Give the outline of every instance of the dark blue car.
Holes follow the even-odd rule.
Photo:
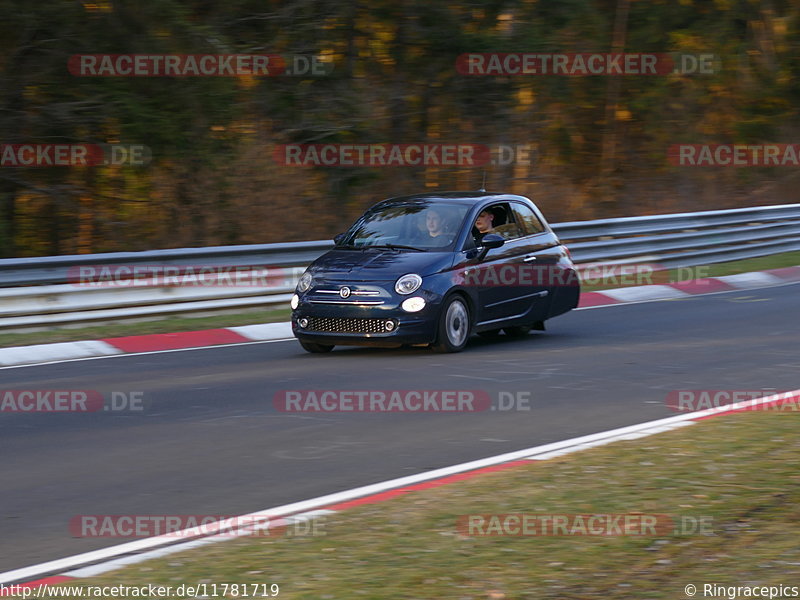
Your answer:
[[[457,352],[464,348],[471,333],[489,337],[500,335],[523,336],[533,329],[544,329],[544,321],[577,307],[580,290],[578,277],[566,247],[562,245],[536,206],[524,196],[479,192],[450,192],[413,195],[385,200],[371,207],[348,231],[335,237],[335,247],[313,262],[299,280],[292,302],[292,329],[304,349],[310,352],[328,352],[336,345],[366,345],[392,347],[407,345],[429,345],[439,352]]]

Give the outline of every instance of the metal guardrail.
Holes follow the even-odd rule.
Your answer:
[[[294,266],[307,265],[334,244],[331,240],[286,243],[171,249],[136,252],[120,252],[96,254],[6,259],[0,259],[0,288],[65,283],[70,283],[70,270],[86,265],[200,265],[253,265]]]
[[[604,219],[590,221],[561,223],[553,226],[565,240],[573,240],[605,236],[612,236],[616,237],[715,227],[727,225],[739,225],[800,218],[800,204],[785,204],[770,206],[684,213],[677,213],[647,216]]]
[[[334,245],[330,240],[304,242],[178,249],[0,260],[0,329],[35,328],[114,320],[261,308],[288,303],[297,279],[307,264]],[[800,250],[800,204],[560,223],[551,225],[561,239],[568,244],[576,263],[655,263],[666,268],[685,267]],[[187,267],[201,264],[211,266],[261,266],[278,267],[282,277],[266,286],[166,286],[161,283],[138,282],[136,286],[98,287],[73,283],[81,267],[104,265],[127,265]]]

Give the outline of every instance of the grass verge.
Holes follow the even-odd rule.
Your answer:
[[[236,583],[280,585],[279,598],[316,599],[579,599],[686,598],[685,585],[696,585],[701,599],[704,585],[737,586],[800,585],[800,544],[796,543],[800,517],[800,441],[796,414],[747,413],[722,417],[644,439],[623,442],[427,490],[413,492],[385,502],[353,508],[325,518],[323,536],[238,539],[136,565],[100,577],[78,581],[83,585],[188,585]],[[645,536],[473,537],[461,535],[455,525],[460,515],[500,513],[578,514],[619,513],[668,514],[682,524],[706,522],[706,534],[684,531]]]
[[[0,348],[23,345],[95,339],[156,333],[168,333],[263,323],[289,321],[291,311],[287,308],[194,318],[188,317],[169,317],[161,320],[133,322],[65,329],[61,328],[34,332],[0,333]],[[581,283],[584,292],[651,283],[665,283],[683,280],[691,273],[691,277],[712,277],[791,266],[800,265],[800,252],[792,252],[751,259],[696,267],[680,270],[676,269],[652,274],[651,280],[627,281],[626,277],[606,277],[597,282]]]

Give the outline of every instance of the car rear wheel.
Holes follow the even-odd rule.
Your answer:
[[[304,350],[311,353],[326,353],[331,351],[335,347],[332,345],[321,344],[303,341],[299,341]]]
[[[446,301],[441,311],[439,319],[437,341],[432,347],[434,351],[442,353],[460,352],[465,347],[469,337],[471,327],[469,309],[464,299],[457,295],[453,295]]]

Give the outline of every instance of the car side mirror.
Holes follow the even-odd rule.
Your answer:
[[[477,261],[482,261],[485,257],[489,250],[498,248],[504,245],[505,241],[500,235],[492,233],[484,235],[480,243],[479,249],[479,253],[477,257]]]
[[[342,233],[335,235],[333,239],[335,245],[339,245],[341,241],[345,238],[345,233]]]
[[[488,249],[493,249],[498,248],[504,245],[505,240],[499,234],[489,233],[484,236],[481,242],[481,246]]]

